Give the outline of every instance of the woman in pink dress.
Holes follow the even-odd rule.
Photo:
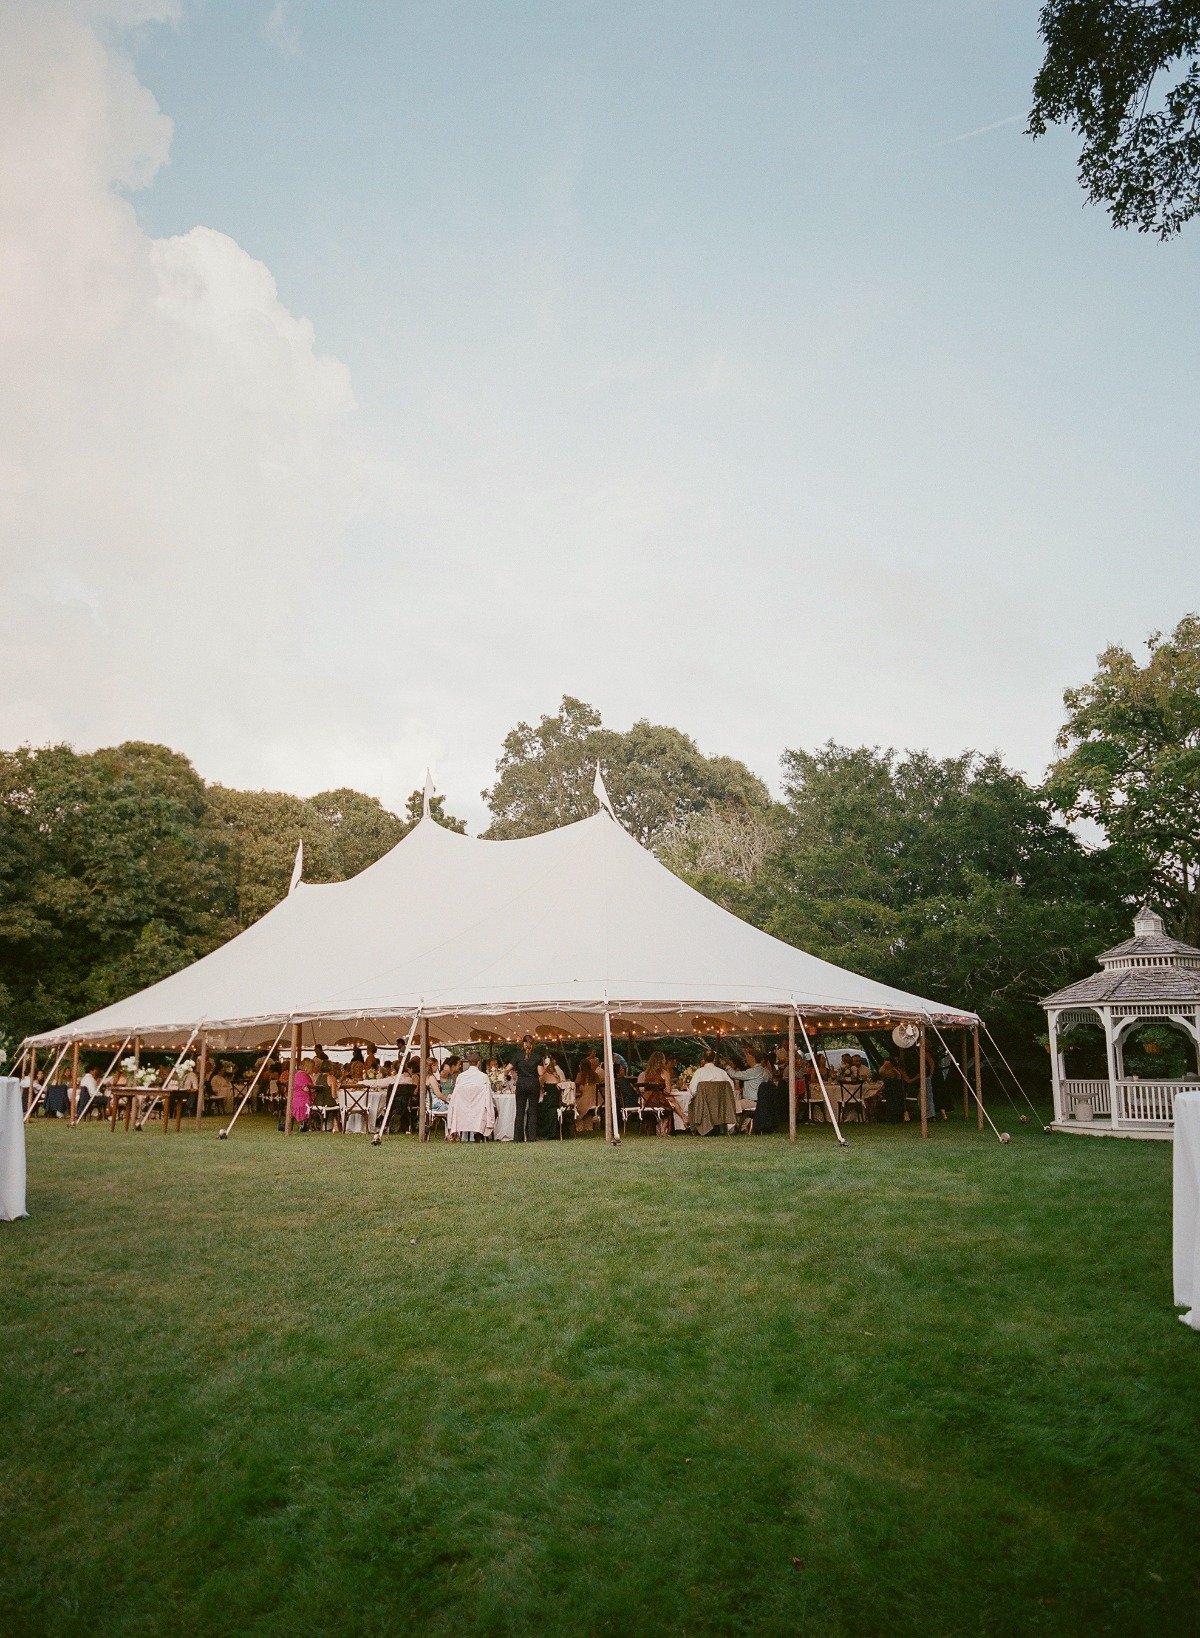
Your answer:
[[[314,1080],[312,1073],[313,1065],[311,1060],[306,1060],[301,1063],[294,1076],[292,1090],[292,1118],[294,1123],[302,1127],[308,1120],[311,1109]]]

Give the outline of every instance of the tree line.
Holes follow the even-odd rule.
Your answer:
[[[784,751],[780,799],[737,758],[706,755],[679,729],[642,720],[623,732],[605,727],[596,708],[569,697],[536,724],[520,723],[505,738],[487,802],[490,839],[531,835],[592,814],[594,765],[601,762],[615,813],[633,834],[695,888],[776,936],[874,978],[978,1011],[1014,1043],[1030,1043],[1042,1027],[1038,998],[1089,970],[1100,950],[1127,935],[1132,911],[1145,898],[1159,908],[1175,934],[1200,943],[1200,617],[1188,615],[1170,635],[1152,634],[1143,664],[1123,647],[1105,650],[1092,680],[1067,692],[1058,758],[1041,784],[1032,783],[992,753],[937,758],[925,752],[836,745]],[[159,745],[131,743],[86,754],[64,745],[0,752],[0,1036],[12,1041],[122,997],[205,954],[265,913],[286,892],[298,841],[304,840],[306,881],[337,881],[358,873],[395,845],[421,816],[419,790],[397,815],[371,796],[345,788],[308,798],[206,784],[184,756]],[[465,830],[437,797],[432,810],[443,823]]]

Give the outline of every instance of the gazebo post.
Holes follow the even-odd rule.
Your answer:
[[[1119,1129],[1120,1125],[1119,1103],[1120,1099],[1119,1080],[1113,1022],[1111,1006],[1105,1006],[1102,1010],[1102,1018],[1105,1035],[1110,1091],[1110,1118],[1113,1129]]]
[[[795,1013],[793,1009],[788,1018],[788,1099],[789,1121],[789,1141],[795,1143],[797,1136],[796,1062],[796,1044]]]
[[[200,1050],[198,1068],[198,1083],[195,1122],[195,1128],[198,1134],[202,1129],[202,1119],[204,1111],[205,1086],[207,1074],[207,1032],[201,1032],[200,1039]]]
[[[429,1046],[429,1038],[428,1019],[423,1017],[421,1023],[420,1038],[419,1095],[418,1128],[418,1138],[421,1143],[427,1141],[427,1116],[426,1111],[427,1089],[427,1070]]]
[[[290,1038],[290,1058],[286,1097],[285,1126],[285,1135],[290,1135],[292,1128],[292,1114],[294,1082],[299,1066],[299,1056],[301,1040],[301,1024],[293,1021]]]
[[[923,1023],[920,1027],[919,1046],[919,1107],[921,1132],[922,1138],[927,1139],[929,1135],[927,1094],[926,1088],[928,1064],[926,1027]]]
[[[1061,1124],[1064,1119],[1062,1099],[1062,1079],[1058,1040],[1058,1026],[1059,1014],[1056,1008],[1048,1011],[1049,1048],[1050,1052],[1054,1117],[1055,1124]]]
[[[972,1028],[974,1048],[974,1093],[976,1101],[977,1120],[978,1130],[982,1132],[984,1128],[984,1108],[980,1040],[978,1022]]]
[[[611,1024],[611,1015],[606,1004],[603,1013],[603,1039],[606,1091],[605,1114],[606,1142],[615,1146],[620,1142],[616,1109],[616,1095]]]

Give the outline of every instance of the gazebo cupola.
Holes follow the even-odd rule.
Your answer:
[[[1063,989],[1043,1002],[1048,1016],[1056,1130],[1171,1137],[1175,1093],[1200,1081],[1195,1069],[1180,1077],[1156,1080],[1126,1073],[1125,1048],[1132,1033],[1146,1022],[1158,1022],[1176,1028],[1190,1043],[1190,1056],[1200,1064],[1200,949],[1167,935],[1162,918],[1145,904],[1135,917],[1133,937],[1100,955],[1100,972]],[[1106,1078],[1073,1079],[1066,1075],[1061,1036],[1073,1026],[1098,1020],[1104,1032],[1108,1072]]]

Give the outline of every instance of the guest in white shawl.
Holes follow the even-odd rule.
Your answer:
[[[464,1141],[481,1140],[491,1136],[495,1128],[496,1111],[492,1089],[487,1076],[481,1068],[479,1054],[470,1050],[466,1055],[466,1065],[455,1081],[453,1091],[450,1097],[446,1136]]]

